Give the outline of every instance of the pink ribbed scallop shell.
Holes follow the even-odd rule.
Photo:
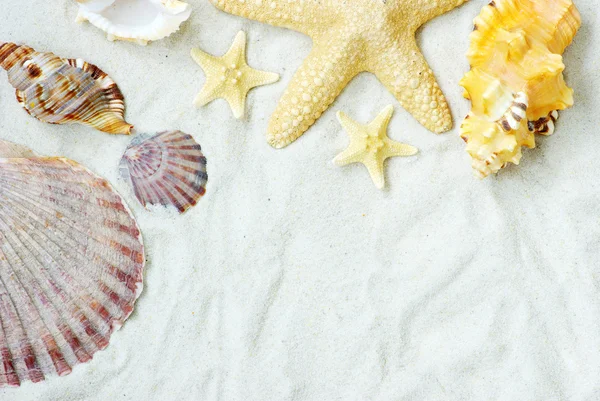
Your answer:
[[[19,386],[22,381],[40,382],[48,376],[69,374],[75,365],[91,360],[95,352],[106,347],[114,330],[119,328],[132,312],[134,304],[142,289],[144,259],[144,248],[138,226],[121,198],[106,181],[75,162],[64,158],[35,157],[24,148],[0,143],[0,158],[0,169],[0,386]]]
[[[28,113],[44,122],[55,124],[81,123],[111,134],[130,134],[132,126],[124,120],[125,105],[123,95],[113,80],[97,67],[80,59],[63,59],[51,53],[37,52],[29,47],[0,42],[0,66],[7,71],[10,84],[16,89],[17,100]]]
[[[122,177],[129,181],[133,187],[136,196],[143,206],[152,205],[174,206],[181,214],[194,205],[206,192],[207,175],[206,170],[206,159],[201,151],[201,147],[191,136],[180,131],[169,131],[160,133],[148,139],[139,141],[137,137],[127,149],[121,161],[120,168]]]

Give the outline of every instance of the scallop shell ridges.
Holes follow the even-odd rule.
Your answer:
[[[64,158],[33,157],[24,151],[21,158],[0,158],[0,359],[0,386],[19,386],[22,381],[40,382],[48,376],[69,374],[75,365],[89,361],[97,351],[106,347],[114,330],[119,328],[132,312],[136,300],[142,291],[144,250],[138,226],[121,198],[108,183],[77,163]],[[18,147],[0,146],[11,151],[0,156],[14,156]]]
[[[460,83],[465,89],[465,97],[471,100],[473,108],[461,126],[461,136],[467,143],[467,151],[471,155],[476,175],[482,178],[497,172],[509,163],[519,164],[522,156],[522,147],[535,148],[535,134],[552,134],[558,111],[573,106],[573,91],[566,86],[563,75],[564,66],[561,54],[572,41],[581,23],[580,14],[571,0],[495,0],[483,8],[481,14],[475,19],[468,56],[471,68]]]
[[[137,198],[143,206],[152,205],[174,206],[181,213],[194,206],[205,193],[208,176],[206,170],[206,159],[201,151],[201,147],[191,136],[180,131],[166,131],[145,140],[134,140],[127,149],[121,161],[120,168],[122,177],[131,183]]]
[[[124,121],[124,97],[115,82],[97,67],[80,59],[63,59],[51,53],[38,52],[27,46],[21,46],[11,43],[0,43],[0,65],[7,71],[9,81],[16,90],[17,100],[29,114],[44,122],[58,124],[80,123],[111,134],[130,134],[132,126]]]

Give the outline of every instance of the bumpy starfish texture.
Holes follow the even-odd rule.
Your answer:
[[[213,56],[198,49],[192,49],[191,54],[193,58],[201,67],[204,71],[206,76],[206,83],[195,99],[194,103],[196,107],[201,107],[218,98],[223,98],[228,102],[236,119],[244,116],[246,98],[247,94],[252,88],[273,83],[279,80],[279,74],[256,70],[248,66],[245,53],[246,43],[246,37],[244,31],[239,31],[229,51],[222,57]]]
[[[449,130],[452,125],[452,119],[445,99],[430,69],[416,44],[415,32],[424,23],[462,4],[468,0],[210,0],[216,7],[232,14],[305,33],[313,39],[314,46],[310,54],[296,74],[281,100],[270,122],[267,138],[271,145],[278,148],[286,146],[301,136],[330,105],[350,81],[361,72],[372,72],[396,97],[405,109],[429,130],[439,133]]]
[[[415,147],[397,142],[388,138],[387,133],[387,128],[393,112],[393,106],[389,104],[370,124],[366,125],[361,124],[351,119],[343,112],[337,112],[338,119],[350,137],[351,141],[350,146],[333,160],[335,164],[341,166],[358,162],[364,164],[367,168],[377,188],[381,189],[385,186],[384,171],[384,163],[387,158],[398,156],[410,156],[415,154],[419,151]]]

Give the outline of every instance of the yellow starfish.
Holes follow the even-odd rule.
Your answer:
[[[273,83],[279,80],[279,74],[256,70],[248,66],[245,53],[246,43],[246,37],[244,31],[239,31],[229,51],[222,57],[213,56],[198,49],[192,49],[191,54],[193,58],[201,67],[204,71],[206,76],[206,83],[195,99],[194,103],[196,107],[201,107],[218,98],[224,98],[229,104],[236,118],[240,118],[244,115],[246,98],[247,94],[252,88]]]
[[[350,136],[351,142],[348,148],[334,159],[335,164],[341,166],[357,162],[364,164],[367,168],[377,188],[381,189],[385,186],[384,171],[383,166],[386,159],[395,156],[410,156],[415,154],[419,151],[415,147],[397,142],[390,139],[387,135],[387,128],[393,112],[393,106],[389,105],[378,115],[374,121],[367,125],[360,124],[351,119],[344,113],[340,111],[337,115],[339,121]]]
[[[360,72],[372,72],[397,98],[404,108],[429,130],[439,133],[449,130],[452,125],[451,115],[444,97],[416,43],[415,32],[424,23],[462,4],[468,0],[210,0],[216,7],[232,14],[302,32],[312,37],[314,46],[311,53],[297,72],[281,100],[269,124],[267,139],[272,146],[279,148],[286,146],[301,136],[330,105],[349,82]]]

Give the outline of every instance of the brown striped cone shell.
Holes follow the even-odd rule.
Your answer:
[[[46,123],[59,124],[80,123],[111,134],[130,134],[132,126],[124,120],[125,105],[123,96],[115,82],[97,67],[80,59],[63,59],[51,53],[37,52],[29,47],[0,42],[0,65],[7,71],[10,84],[16,89],[17,100],[29,114]]]
[[[194,206],[205,193],[208,176],[206,170],[206,159],[201,151],[201,147],[191,136],[180,131],[166,131],[145,140],[135,139],[127,149],[121,161],[120,168],[122,177],[130,182],[137,198],[143,206],[152,205],[174,206],[181,213]]]
[[[36,157],[25,148],[3,144],[0,150],[0,254],[0,386],[18,386],[25,381],[39,382],[50,376],[69,374],[75,365],[90,361],[96,352],[108,346],[112,332],[119,328],[133,311],[135,301],[141,293],[145,260],[143,243],[138,226],[124,202],[107,181],[97,176],[76,162],[63,158]]]

